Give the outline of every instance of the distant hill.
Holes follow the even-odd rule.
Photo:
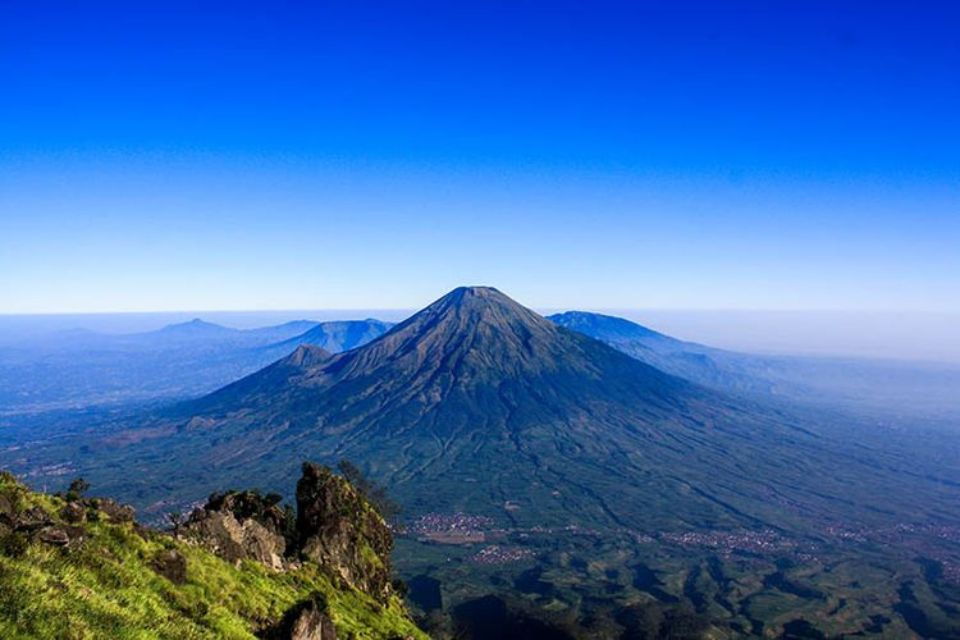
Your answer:
[[[207,339],[227,335],[240,335],[242,331],[207,322],[198,318],[187,322],[168,325],[155,331],[128,336],[133,340],[162,336],[171,336],[185,338]]]
[[[662,370],[704,385],[728,391],[772,391],[771,383],[758,375],[759,357],[729,352],[690,342],[679,340],[622,318],[576,310],[547,316],[549,320],[561,326],[602,341],[627,354]]]
[[[859,414],[872,413],[887,417],[948,419],[960,417],[960,367],[933,363],[909,362],[833,357],[768,356],[734,352],[676,339],[625,319],[577,310],[548,316],[554,323],[597,339],[641,361],[673,374],[721,391],[784,399],[803,404],[847,409]]]
[[[270,346],[269,349],[289,351],[302,344],[315,345],[333,353],[337,353],[349,350],[367,343],[379,337],[388,331],[393,324],[373,319],[355,321],[330,321],[317,324],[302,333],[276,344]]]

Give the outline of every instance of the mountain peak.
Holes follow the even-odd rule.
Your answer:
[[[556,345],[555,338],[560,330],[546,319],[523,306],[493,287],[460,287],[450,292],[395,327],[356,356],[367,364],[409,358],[411,365],[419,367],[426,363],[447,372],[458,371],[466,367],[477,372],[530,367],[539,368],[555,360],[549,354]]]
[[[548,325],[542,317],[528,309],[494,287],[484,286],[465,286],[454,289],[425,308],[400,325],[400,327],[420,321],[435,321],[442,317],[458,317],[475,322],[494,324],[515,323],[527,323]]]
[[[163,332],[174,333],[218,332],[227,332],[232,331],[230,328],[203,320],[199,318],[195,318],[189,321],[167,325],[159,330]]]
[[[298,351],[283,362],[299,370],[297,383],[313,395],[319,389],[342,384],[348,386],[376,378],[384,381],[384,388],[389,387],[405,398],[418,397],[430,407],[453,391],[518,384],[532,388],[548,383],[533,382],[550,376],[566,381],[572,377],[585,376],[594,381],[618,375],[624,369],[634,369],[634,382],[639,386],[675,385],[660,373],[596,341],[558,326],[492,287],[473,286],[454,289],[375,340],[359,348],[332,356]],[[287,379],[290,370],[282,369],[283,379]]]
[[[566,469],[609,486],[609,456],[639,455],[654,442],[673,439],[689,412],[693,428],[714,418],[696,412],[703,402],[703,391],[583,335],[560,327],[491,287],[463,287],[453,290],[372,342],[331,357],[305,346],[286,359],[206,397],[180,407],[174,419],[196,424],[197,417],[220,425],[221,449],[242,452],[250,445],[278,452],[284,447],[303,447],[372,462],[377,469],[390,469],[391,481],[401,482],[421,472],[445,486],[461,484],[467,478],[490,478],[481,495],[513,496],[523,487],[536,485],[539,495],[528,503],[532,522],[543,523],[544,515],[536,505],[556,500],[555,491],[573,495],[582,490],[564,480]],[[565,501],[558,523],[590,506]],[[609,509],[606,521],[621,524],[627,520]],[[451,502],[435,506],[453,510],[464,506]],[[512,486],[498,490],[504,481]]]
[[[306,369],[317,365],[329,359],[333,355],[321,347],[309,344],[301,344],[289,355],[280,362],[294,367]]]
[[[461,286],[454,289],[443,297],[453,296],[457,298],[480,297],[493,297],[500,296],[506,298],[504,294],[494,287],[482,285],[475,286]]]
[[[484,286],[463,286],[454,289],[427,307],[423,311],[468,307],[479,307],[489,305],[523,307],[494,287]]]

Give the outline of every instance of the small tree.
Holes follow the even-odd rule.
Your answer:
[[[76,501],[82,499],[84,495],[90,488],[90,484],[82,478],[75,478],[70,484],[65,498],[69,501]]]
[[[176,534],[185,521],[185,517],[181,512],[177,511],[172,511],[167,514],[167,519],[173,530]]]

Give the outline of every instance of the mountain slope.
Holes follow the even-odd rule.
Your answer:
[[[286,359],[206,397],[154,417],[139,428],[123,430],[108,440],[112,448],[90,461],[84,472],[106,478],[119,458],[141,470],[142,478],[125,478],[117,488],[143,503],[256,478],[265,489],[288,491],[296,472],[296,460],[307,457],[327,462],[349,457],[384,482],[410,513],[463,510],[488,515],[501,522],[526,526],[569,525],[660,530],[705,527],[770,527],[805,530],[813,523],[886,520],[892,512],[908,520],[950,508],[949,490],[917,473],[892,474],[898,458],[828,429],[810,427],[810,421],[725,396],[661,372],[602,343],[550,322],[493,289],[477,287],[455,290],[368,345],[327,358]],[[191,459],[171,474],[170,463]],[[925,501],[912,499],[913,491],[924,491]]]

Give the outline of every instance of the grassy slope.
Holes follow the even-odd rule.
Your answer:
[[[0,553],[0,637],[7,638],[209,638],[255,638],[254,631],[279,619],[289,607],[317,592],[325,594],[331,616],[341,638],[378,638],[403,637],[426,638],[408,619],[399,600],[384,607],[360,592],[335,588],[316,566],[306,564],[299,570],[278,574],[254,562],[244,562],[238,568],[202,549],[184,544],[163,534],[139,535],[130,524],[84,523],[88,535],[80,548],[69,550],[7,537]],[[28,492],[5,474],[0,477],[0,493],[15,497],[20,509],[38,506],[55,515],[63,505],[62,499]],[[151,569],[151,561],[159,552],[174,547],[187,557],[187,582],[177,586]]]

